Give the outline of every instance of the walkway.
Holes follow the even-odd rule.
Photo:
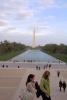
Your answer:
[[[52,69],[54,70],[50,70],[51,73],[50,80],[51,94],[51,96],[52,100],[67,100],[67,90],[64,94],[63,90],[61,93],[59,90],[58,84],[59,80],[57,76],[56,70]],[[17,91],[16,90],[16,94],[15,94],[13,99],[11,100],[20,100],[18,99],[18,95],[19,95],[21,90],[24,89],[25,89],[25,83],[28,75],[31,73],[35,74],[36,78],[37,81],[40,82],[41,77],[44,71],[45,70],[42,70],[38,71],[32,68],[30,69],[28,68],[24,76],[24,79],[23,77]],[[37,99],[35,100],[42,100],[41,96],[39,99],[35,98]]]
[[[64,93],[62,89],[61,93],[58,86],[59,82],[60,79],[57,77],[57,71],[56,70],[52,70],[51,73],[50,81],[51,83],[51,96],[52,100],[67,100],[67,89],[65,93]],[[67,80],[67,79],[66,78],[66,80]]]

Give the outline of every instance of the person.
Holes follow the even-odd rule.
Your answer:
[[[41,94],[43,100],[51,100],[50,93],[50,87],[49,80],[50,72],[49,71],[45,71],[43,74],[40,84]]]
[[[51,68],[51,64],[49,64],[49,70]]]
[[[29,75],[26,82],[26,86],[27,90],[31,95],[29,96],[31,96],[31,100],[34,100],[34,98],[36,94],[35,83],[34,78],[35,80],[35,75],[33,74],[29,74]]]
[[[5,66],[3,63],[2,67],[4,68]]]
[[[39,65],[39,71],[41,69]]]
[[[37,90],[36,93],[36,97],[39,98],[40,97],[42,92],[40,88],[40,86],[36,80],[35,85],[35,89]]]
[[[19,64],[18,67],[19,68],[20,68]]]
[[[38,65],[36,65],[36,70],[38,70]]]
[[[59,78],[60,74],[60,71],[57,71],[57,75]]]
[[[63,84],[61,80],[59,82],[60,92]]]
[[[66,82],[64,80],[62,86],[65,93],[66,87]]]
[[[19,95],[19,99],[22,100],[35,100],[33,99],[37,96],[36,95],[35,82],[34,79],[35,79],[35,75],[33,74],[29,74],[26,82],[26,89],[23,93]]]
[[[6,65],[6,68],[8,68],[8,65]]]

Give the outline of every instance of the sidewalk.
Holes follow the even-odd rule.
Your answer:
[[[52,70],[51,73],[50,81],[51,85],[50,88],[51,86],[51,96],[52,100],[67,100],[67,89],[65,93],[62,91],[60,92],[58,84],[59,86],[59,78],[57,76],[57,72],[54,70]]]
[[[67,90],[64,94],[63,90],[62,92],[59,91],[59,87],[58,86],[59,80],[57,76],[56,70],[53,69],[53,71],[51,68],[50,73],[51,73],[50,78],[50,82],[51,96],[51,100],[67,100]],[[36,77],[35,77],[38,82],[40,82],[41,77],[44,71],[45,70],[42,70],[38,71],[40,70],[31,69],[27,69],[27,70],[23,78],[22,79],[20,84],[14,96],[13,100],[18,100],[18,96],[20,93],[21,89],[25,89],[25,83],[28,75],[31,73],[35,74]],[[36,100],[42,100],[41,96],[40,98],[36,98]]]

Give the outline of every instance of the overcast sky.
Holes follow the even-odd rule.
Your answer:
[[[0,0],[0,41],[7,40],[12,42],[13,41],[19,42],[29,45],[33,44],[32,43],[32,36],[34,27],[35,27],[36,33],[36,44],[39,45],[43,45],[47,43],[59,43],[57,44],[62,43],[67,44],[67,0]]]

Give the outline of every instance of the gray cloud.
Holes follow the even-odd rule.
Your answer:
[[[33,11],[26,9],[22,9],[18,11],[17,15],[17,19],[20,20],[28,19],[33,17]]]
[[[50,5],[55,4],[55,1],[57,0],[41,0],[46,6]]]
[[[0,20],[0,27],[3,27],[7,25],[7,22],[4,20]]]

